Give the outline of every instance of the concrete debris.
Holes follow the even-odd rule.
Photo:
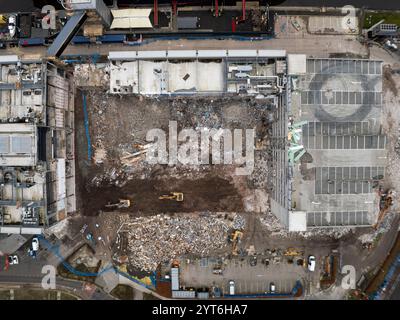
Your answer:
[[[238,229],[243,228],[245,222],[242,216],[235,214],[232,221],[225,219],[221,216],[217,216],[206,213],[195,216],[183,215],[179,217],[173,217],[161,214],[151,217],[140,217],[128,220],[124,228],[127,234],[128,242],[129,261],[132,266],[143,271],[154,271],[160,263],[171,260],[188,253],[196,255],[205,256],[214,250],[221,249],[227,245],[228,230],[233,227]]]
[[[237,230],[243,230],[245,228],[245,224],[246,222],[244,217],[240,215],[235,215],[235,217],[233,221],[233,228]]]
[[[397,213],[395,212],[388,212],[384,217],[382,221],[379,225],[377,229],[372,232],[361,235],[358,239],[360,240],[362,244],[367,244],[372,243],[378,239],[380,235],[381,235],[389,231],[390,228]]]
[[[102,87],[107,88],[109,83],[109,68],[107,64],[98,63],[96,64],[76,64],[74,72],[74,81],[77,87]]]

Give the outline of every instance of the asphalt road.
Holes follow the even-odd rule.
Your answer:
[[[0,287],[4,284],[36,285],[40,287],[44,274],[42,274],[42,268],[46,265],[52,265],[56,268],[61,261],[53,254],[42,247],[38,253],[36,259],[34,259],[27,254],[27,247],[30,243],[30,240],[16,252],[15,253],[18,257],[19,261],[19,265],[9,265],[8,269],[5,269],[5,256],[0,256]],[[85,299],[89,298],[84,290],[84,282],[80,281],[70,280],[59,277],[56,277],[56,288],[65,289],[69,290],[72,293]],[[109,300],[113,298],[103,291],[98,288],[90,297],[91,300]]]

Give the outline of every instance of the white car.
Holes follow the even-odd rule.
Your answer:
[[[19,263],[18,256],[16,255],[11,255],[13,256],[8,256],[8,261],[10,265],[17,265]]]
[[[269,288],[269,292],[271,293],[275,293],[276,289],[276,287],[274,283],[272,282],[271,281]]]
[[[230,280],[229,283],[229,294],[231,295],[235,295],[235,282],[232,280]]]
[[[316,260],[315,256],[311,255],[308,258],[308,270],[312,272],[315,271],[316,261]]]
[[[34,237],[32,240],[32,250],[34,251],[38,251],[39,249],[39,241],[37,237]]]
[[[393,42],[389,40],[388,39],[385,43],[387,47],[392,48],[390,49],[396,50],[398,49],[397,45]]]
[[[10,37],[14,37],[16,33],[16,27],[17,29],[16,22],[16,16],[14,15],[10,15],[8,19],[8,28],[10,36]]]

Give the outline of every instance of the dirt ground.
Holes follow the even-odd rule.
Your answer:
[[[105,204],[118,202],[119,199],[131,199],[132,206],[124,211],[134,214],[153,214],[175,212],[208,211],[214,212],[223,211],[233,212],[256,211],[265,206],[265,200],[268,196],[265,187],[268,167],[266,164],[268,155],[266,149],[255,151],[256,162],[253,174],[246,176],[238,176],[234,175],[235,165],[207,165],[193,166],[180,164],[173,166],[146,163],[145,156],[139,158],[134,163],[126,165],[122,160],[124,156],[139,151],[138,146],[147,144],[145,139],[147,131],[154,128],[162,129],[168,132],[169,121],[177,121],[179,131],[183,128],[198,128],[202,127],[232,129],[256,129],[256,139],[265,143],[268,139],[268,123],[271,111],[268,101],[258,102],[252,99],[234,98],[190,98],[148,99],[143,97],[107,95],[104,90],[94,89],[86,92],[89,129],[92,148],[92,159],[88,159],[88,147],[84,124],[84,114],[82,104],[82,94],[78,91],[76,102],[76,137],[78,182],[77,187],[81,196],[78,205],[86,216],[96,215],[101,210],[105,210]],[[184,201],[159,200],[158,197],[171,192],[184,192]],[[251,196],[258,188],[258,197]]]

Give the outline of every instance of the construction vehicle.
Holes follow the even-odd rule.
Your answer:
[[[288,248],[283,254],[283,255],[288,256],[295,257],[293,256],[298,256],[302,255],[302,253],[294,248]]]
[[[130,200],[126,199],[120,199],[118,203],[113,203],[115,204],[108,203],[110,204],[105,205],[105,207],[110,208],[117,208],[119,209],[124,208],[128,208],[132,205],[131,204]]]
[[[183,193],[179,192],[171,192],[170,195],[163,195],[158,198],[161,200],[175,200],[179,202],[182,202],[183,200]]]
[[[338,267],[338,257],[334,255],[328,255],[323,258],[323,263],[322,274],[320,280],[320,286],[323,290],[327,289],[333,285],[335,283],[337,275]]]
[[[380,211],[378,217],[377,222],[373,225],[374,229],[377,229],[386,214],[389,210],[389,209],[393,202],[393,191],[383,192],[380,191],[379,196],[380,194]]]
[[[239,230],[234,230],[231,235],[230,240],[232,243],[232,254],[234,255],[238,255],[238,248],[237,248],[239,243],[243,236],[243,232]]]
[[[218,265],[214,267],[212,272],[214,273],[212,274],[219,275],[223,275],[223,270],[221,265]]]

